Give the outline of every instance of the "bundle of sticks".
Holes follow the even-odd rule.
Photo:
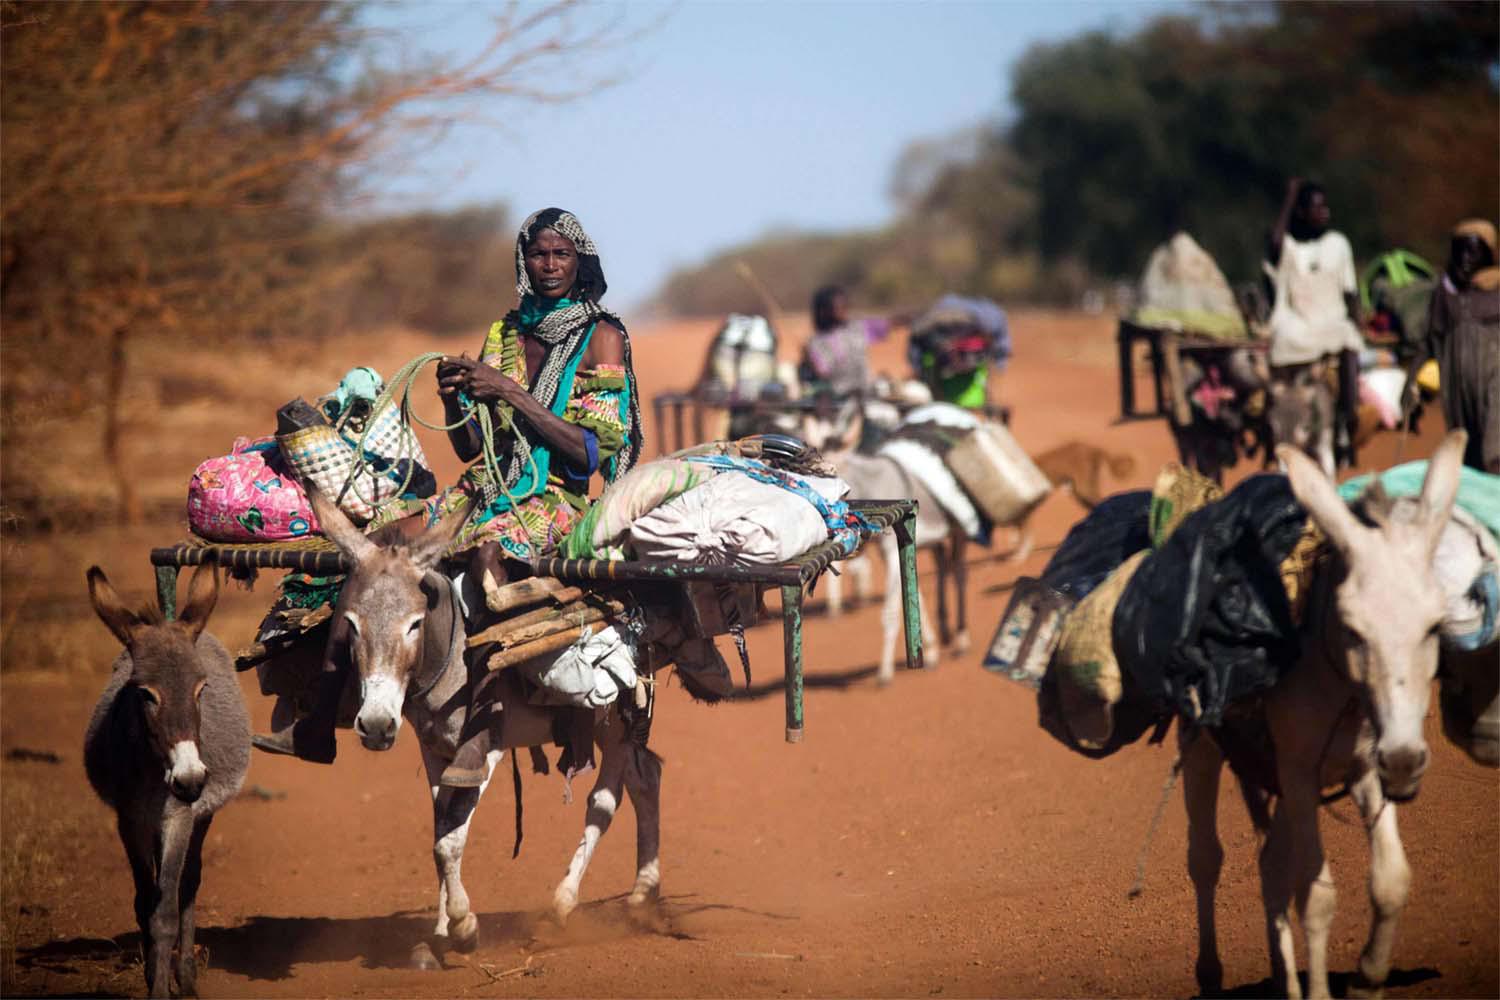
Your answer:
[[[505,668],[545,654],[559,651],[574,643],[588,626],[623,622],[627,609],[622,593],[615,588],[579,588],[550,577],[533,577],[496,587],[486,595],[489,608],[497,614],[522,611],[468,638],[468,648],[492,644],[498,647],[487,659],[487,669],[494,670]]]

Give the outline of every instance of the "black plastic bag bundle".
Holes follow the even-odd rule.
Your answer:
[[[1116,568],[1136,552],[1150,547],[1149,517],[1151,494],[1148,490],[1136,490],[1113,495],[1104,500],[1070,530],[1044,569],[1040,578],[1045,584],[1077,601],[1086,596]]]
[[[1285,476],[1267,474],[1250,477],[1221,500],[1192,513],[1137,570],[1116,607],[1113,623],[1113,648],[1127,679],[1162,713],[1173,711],[1201,724],[1217,725],[1227,704],[1272,686],[1280,668],[1297,662],[1301,643],[1279,568],[1305,529],[1306,513],[1293,495]]]

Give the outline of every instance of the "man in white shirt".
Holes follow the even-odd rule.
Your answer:
[[[1271,337],[1269,357],[1274,380],[1288,382],[1305,373],[1305,366],[1337,365],[1339,409],[1334,449],[1342,465],[1354,462],[1352,439],[1357,412],[1358,353],[1364,344],[1357,324],[1357,282],[1352,249],[1345,235],[1328,227],[1332,217],[1322,186],[1296,178],[1289,182],[1286,198],[1269,240],[1265,268],[1273,283],[1275,299],[1269,322]]]

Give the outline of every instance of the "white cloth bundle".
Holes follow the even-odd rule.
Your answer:
[[[588,629],[582,638],[549,661],[545,656],[526,662],[521,669],[540,689],[531,700],[537,704],[598,708],[611,704],[624,692],[634,690],[637,680],[635,646],[612,625],[596,633]]]
[[[738,472],[726,472],[639,517],[630,529],[631,544],[639,559],[688,562],[709,565],[774,565],[791,559],[828,539],[828,530],[821,513],[807,500],[778,486],[760,482]]]

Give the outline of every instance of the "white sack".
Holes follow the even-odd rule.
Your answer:
[[[828,530],[821,513],[808,501],[781,487],[760,482],[738,472],[727,472],[640,516],[630,529],[631,542],[638,559],[689,562],[707,565],[771,565],[789,561],[828,539]]]
[[[975,506],[943,460],[935,451],[920,442],[898,438],[886,442],[878,448],[877,454],[894,460],[905,473],[922,484],[948,516],[954,520],[968,538],[975,539],[981,535],[981,517]]]

